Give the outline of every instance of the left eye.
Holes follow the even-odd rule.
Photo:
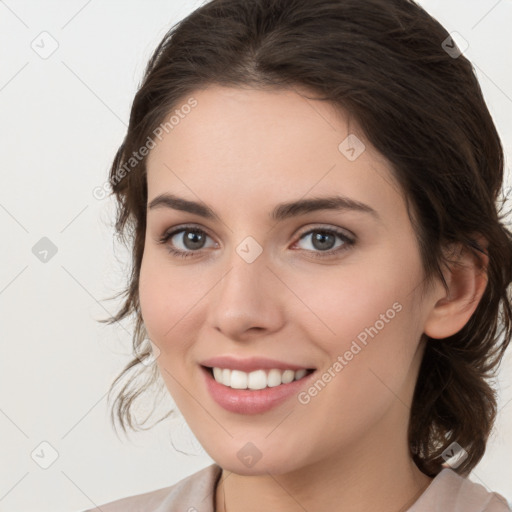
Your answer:
[[[300,240],[310,237],[310,246],[312,246],[314,250],[321,252],[326,252],[330,254],[337,252],[353,244],[354,240],[344,233],[340,231],[331,229],[325,229],[315,228],[301,235]],[[334,246],[336,237],[342,242],[337,246]],[[310,250],[308,247],[306,250]]]

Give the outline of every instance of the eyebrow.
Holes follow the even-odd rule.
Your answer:
[[[294,217],[320,210],[351,211],[361,212],[370,214],[380,220],[378,213],[368,205],[359,201],[343,196],[335,195],[324,197],[305,199],[278,204],[273,210],[270,215],[270,220],[278,222]],[[169,193],[164,193],[154,198],[148,205],[148,210],[152,210],[160,208],[168,208],[176,210],[183,211],[203,217],[207,219],[220,221],[218,215],[210,208],[204,204],[197,202],[184,199]]]

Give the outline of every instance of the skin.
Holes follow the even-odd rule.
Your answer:
[[[413,464],[407,446],[407,428],[413,392],[424,348],[423,333],[438,339],[455,333],[469,320],[487,283],[468,254],[459,255],[465,266],[447,273],[448,291],[437,280],[431,288],[423,291],[424,277],[418,245],[400,188],[394,180],[390,163],[371,146],[357,126],[327,103],[304,98],[296,89],[270,91],[212,86],[192,94],[198,105],[152,148],[147,161],[148,203],[164,192],[207,204],[220,217],[220,221],[168,208],[148,209],[145,249],[140,274],[140,305],[148,336],[161,351],[157,363],[165,384],[194,434],[211,457],[224,469],[214,497],[216,508],[230,512],[323,510],[343,502],[343,510],[395,512],[410,506],[432,481]],[[238,357],[265,356],[326,372],[365,328],[373,325],[397,302],[402,308],[308,404],[301,404],[295,396],[277,408],[256,416],[225,411],[209,395],[198,363],[212,356],[231,354]],[[278,202],[339,194],[367,204],[377,212],[378,218],[365,212],[320,210],[275,223],[267,217]],[[338,229],[357,238],[336,255],[314,258],[323,251],[306,232],[312,229]],[[157,242],[165,233],[184,224],[204,230],[204,248],[187,245],[182,232],[164,244]],[[350,161],[337,147],[350,134],[355,134],[367,148],[355,161]],[[235,248],[249,235],[262,247],[262,253],[250,264],[238,255]],[[262,453],[261,459],[249,469],[236,455],[248,441]],[[195,253],[189,258],[174,257],[166,248],[172,245],[176,249]],[[343,245],[343,240],[334,235],[335,249]]]

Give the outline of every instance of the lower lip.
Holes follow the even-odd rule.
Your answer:
[[[241,414],[256,414],[265,412],[281,404],[289,398],[299,392],[315,373],[314,371],[302,378],[288,383],[273,387],[269,387],[259,390],[239,390],[233,389],[217,382],[206,367],[201,367],[203,372],[208,390],[215,402],[228,411]]]

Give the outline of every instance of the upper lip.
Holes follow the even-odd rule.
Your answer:
[[[207,367],[216,367],[225,369],[240,370],[245,372],[249,372],[261,369],[276,369],[285,370],[290,369],[295,371],[303,369],[312,369],[311,367],[303,366],[268,358],[254,357],[241,359],[228,355],[223,356],[218,356],[204,360],[200,364]]]

